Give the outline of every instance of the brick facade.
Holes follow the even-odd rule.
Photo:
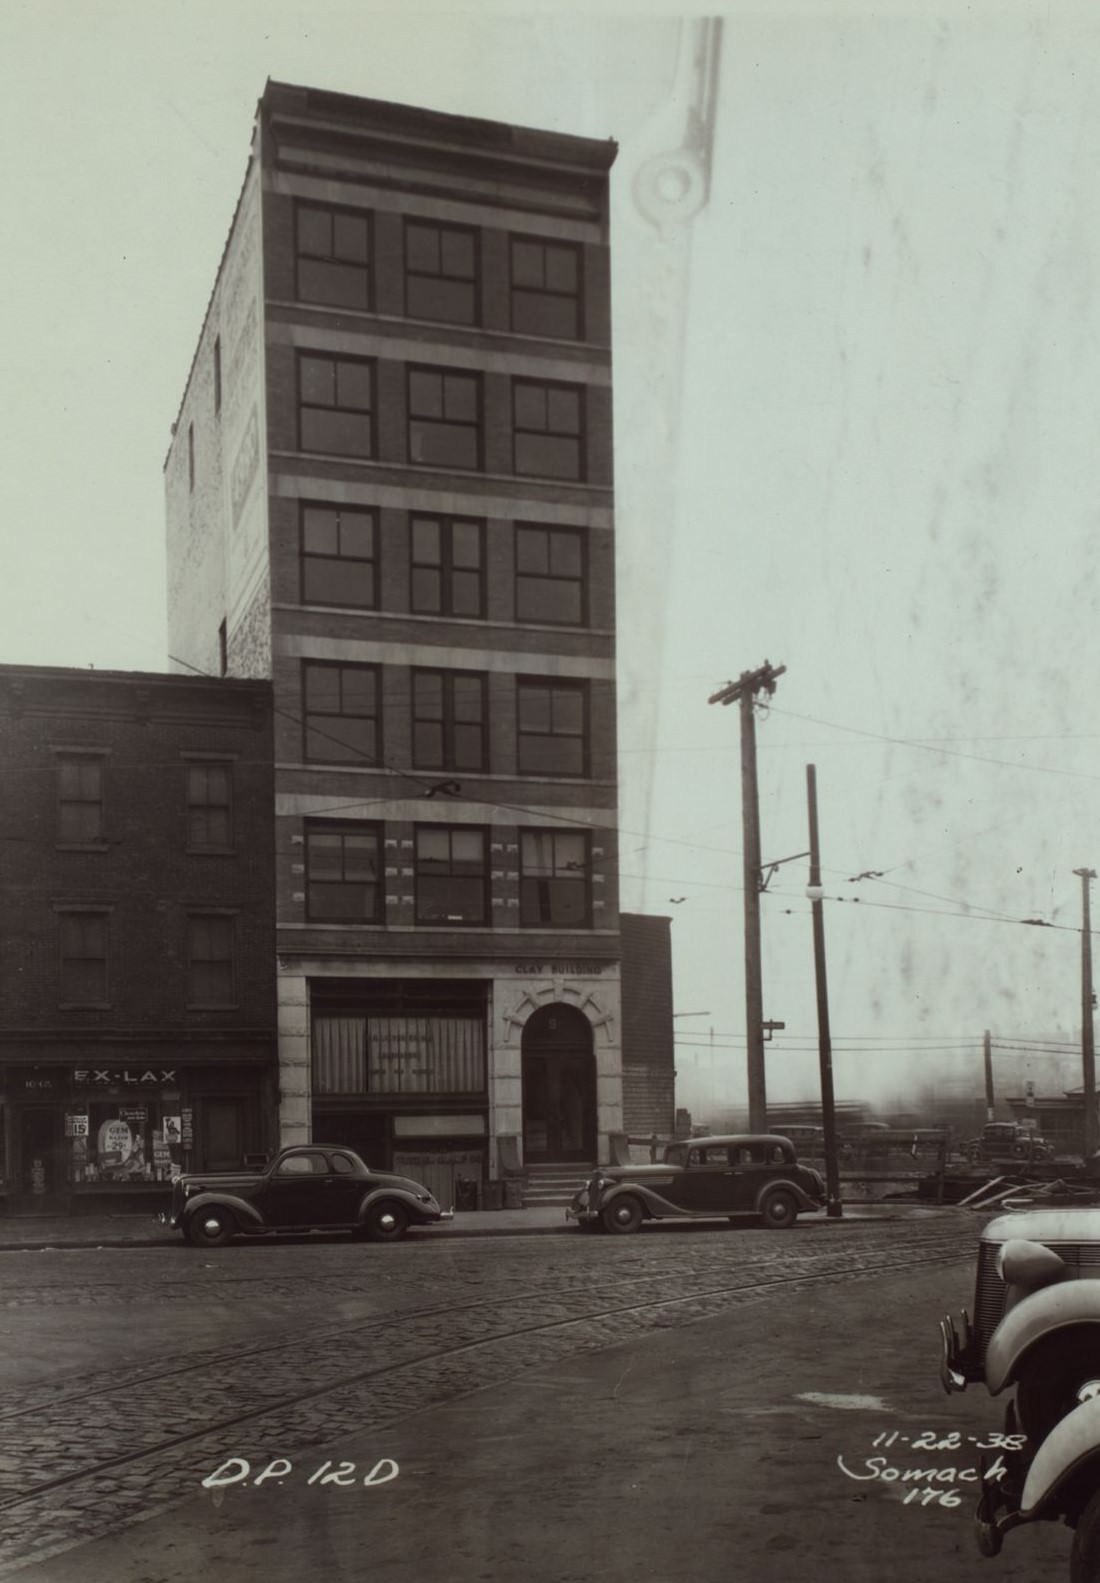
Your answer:
[[[274,1091],[274,895],[270,687],[260,682],[221,682],[175,676],[2,666],[0,670],[0,749],[6,780],[0,823],[5,863],[0,888],[0,1077],[4,1097],[2,1178],[7,1201],[17,1205],[32,1196],[27,1139],[43,1152],[49,1196],[77,1208],[109,1184],[77,1173],[64,1118],[129,1101],[146,1111],[141,1148],[149,1151],[166,1106],[191,1114],[187,1164],[208,1165],[209,1123],[218,1135],[236,1127],[242,1150],[271,1147]],[[215,989],[199,990],[204,933],[210,919],[218,939]],[[110,1192],[150,1187],[148,1179],[124,1180],[121,1168]]]

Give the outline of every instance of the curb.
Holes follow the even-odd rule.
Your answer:
[[[166,1237],[100,1238],[77,1239],[59,1238],[20,1242],[0,1242],[0,1252],[62,1251],[146,1248],[189,1247],[181,1237],[172,1234]],[[570,1224],[555,1225],[511,1226],[458,1228],[453,1226],[417,1228],[413,1235],[415,1241],[503,1237],[575,1234],[576,1228]],[[922,1217],[893,1212],[873,1215],[856,1213],[836,1218],[805,1218],[800,1224],[820,1227],[891,1224]],[[299,1246],[310,1240],[309,1233],[284,1238],[274,1237],[270,1241],[295,1240]]]

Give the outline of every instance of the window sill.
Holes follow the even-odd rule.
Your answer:
[[[69,842],[55,842],[55,850],[62,852],[86,852],[105,853],[110,851],[110,843],[105,840],[94,842],[83,843]]]
[[[235,1012],[241,1009],[239,1003],[188,1003],[184,1008],[186,1012],[204,1013],[209,1012]]]

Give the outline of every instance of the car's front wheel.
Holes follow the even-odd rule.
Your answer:
[[[394,1241],[400,1240],[405,1234],[408,1227],[408,1215],[403,1206],[395,1201],[382,1201],[371,1206],[364,1220],[363,1232],[368,1240],[379,1242]]]
[[[784,1191],[778,1191],[769,1195],[761,1206],[761,1214],[765,1224],[774,1229],[785,1229],[791,1227],[797,1218],[798,1206],[792,1195]]]
[[[625,1196],[616,1199],[604,1208],[601,1214],[601,1222],[605,1230],[611,1233],[622,1234],[632,1233],[638,1230],[644,1217],[641,1205],[635,1197]]]
[[[186,1224],[186,1236],[193,1246],[208,1248],[222,1246],[229,1242],[236,1233],[236,1223],[229,1212],[221,1208],[214,1207],[194,1212]]]
[[[1088,1502],[1077,1523],[1070,1558],[1070,1583],[1100,1583],[1100,1492]]]

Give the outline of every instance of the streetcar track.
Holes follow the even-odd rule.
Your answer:
[[[529,1283],[520,1292],[512,1281],[505,1296],[497,1293],[463,1302],[456,1308],[454,1302],[412,1309],[400,1309],[367,1317],[321,1332],[309,1331],[308,1339],[311,1348],[399,1325],[410,1325],[434,1318],[490,1308],[502,1310],[541,1299],[559,1301],[591,1290],[580,1281],[570,1288],[559,1281],[545,1286]],[[214,1350],[204,1350],[186,1362],[145,1372],[138,1369],[126,1379],[127,1386],[146,1386],[212,1370],[225,1363],[236,1365],[271,1356],[303,1343],[302,1330],[300,1325],[281,1332],[260,1345],[235,1345]],[[37,1399],[12,1410],[0,1411],[0,1427],[40,1413],[45,1396],[51,1409],[118,1393],[119,1381],[116,1371],[105,1371],[103,1384],[88,1386],[86,1370],[76,1370],[77,1389],[59,1397],[56,1380],[42,1382]],[[616,1276],[615,1283],[619,1287],[666,1283],[681,1283],[697,1271],[680,1269],[674,1272]],[[917,1246],[944,1249],[943,1257],[906,1261],[912,1264],[942,1262],[970,1256],[970,1249],[959,1251],[956,1242],[929,1238]],[[750,1282],[748,1286],[708,1287],[673,1301],[683,1301],[735,1290],[754,1290],[759,1283]],[[864,1264],[863,1269],[894,1269],[894,1264]],[[814,1278],[813,1272],[782,1278],[795,1281]],[[258,1411],[274,1410],[270,1405]],[[906,1245],[913,1251],[915,1241]]]
[[[258,1407],[163,1438],[159,1441],[40,1482],[0,1500],[0,1512],[6,1512],[86,1480],[99,1478],[147,1459],[164,1456],[180,1448],[337,1393],[421,1367],[429,1360],[441,1365],[490,1348],[502,1349],[506,1344],[584,1327],[591,1339],[592,1328],[607,1320],[685,1309],[726,1295],[737,1301],[838,1280],[861,1280],[884,1274],[917,1270],[971,1258],[973,1250],[956,1245],[927,1248],[917,1257],[910,1243],[902,1254],[886,1249],[886,1258],[784,1275],[771,1275],[635,1303],[609,1304],[583,1314],[520,1325],[448,1347],[430,1341],[422,1354],[344,1374],[337,1379],[269,1401]],[[424,1317],[467,1313],[493,1302],[498,1307],[539,1300],[538,1294],[514,1299],[511,1304],[499,1298],[470,1303],[461,1309],[431,1309]],[[398,1314],[331,1333],[335,1339],[411,1320],[411,1316]],[[210,1368],[209,1361],[166,1372],[165,1379]],[[635,1285],[654,1277],[640,1277],[622,1283]],[[684,1279],[681,1271],[660,1279]],[[605,1343],[610,1346],[628,1337],[614,1337]],[[275,1348],[259,1349],[259,1355]]]

